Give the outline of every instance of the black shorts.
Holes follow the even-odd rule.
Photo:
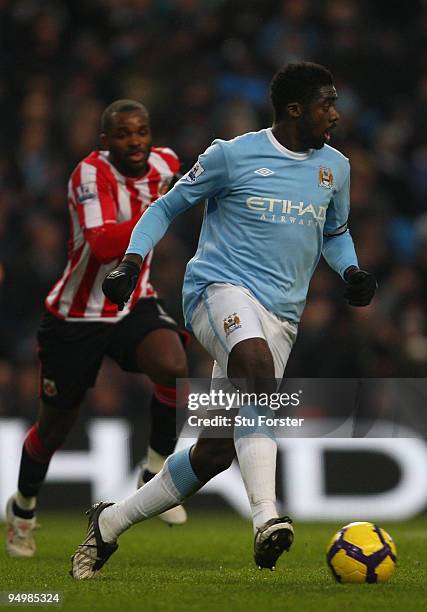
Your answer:
[[[37,334],[39,358],[41,366],[40,379],[40,397],[44,403],[61,408],[71,408],[81,402],[88,388],[93,387],[104,356],[108,355],[125,371],[140,372],[136,362],[136,349],[142,338],[150,332],[157,329],[171,329],[179,333],[185,346],[189,333],[179,330],[177,323],[164,311],[160,300],[153,298],[140,299],[132,311],[117,323],[93,322],[80,321],[76,322],[63,321],[46,310]]]

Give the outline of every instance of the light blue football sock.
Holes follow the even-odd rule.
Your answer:
[[[174,485],[180,495],[184,498],[198,490],[202,485],[202,484],[195,474],[191,464],[190,457],[191,447],[176,452],[167,459],[166,466],[169,472]]]
[[[170,456],[166,461],[161,471],[134,493],[122,501],[106,508],[100,515],[99,522],[102,538],[107,542],[115,541],[117,537],[132,525],[157,515],[181,503],[183,499],[199,490],[203,485],[196,476],[190,462],[191,447],[177,452]]]

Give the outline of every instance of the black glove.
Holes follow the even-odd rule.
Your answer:
[[[344,273],[344,278],[347,284],[344,294],[344,296],[352,306],[367,306],[371,301],[378,286],[376,279],[374,275],[358,268],[354,266],[350,266]]]
[[[136,286],[140,272],[139,266],[135,263],[131,261],[122,261],[119,265],[106,276],[102,285],[102,290],[106,297],[112,302],[118,305],[118,310],[123,310],[125,304],[129,299]]]

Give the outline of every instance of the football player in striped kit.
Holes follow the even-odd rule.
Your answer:
[[[9,555],[19,557],[33,556],[36,550],[34,536],[37,495],[45,479],[51,458],[66,438],[77,417],[87,390],[94,385],[104,356],[109,355],[125,371],[142,372],[149,376],[154,385],[151,407],[152,422],[146,466],[140,471],[139,487],[162,469],[166,457],[174,451],[176,439],[176,408],[180,401],[176,393],[176,378],[187,377],[187,362],[184,347],[188,336],[164,310],[150,282],[150,268],[153,252],[148,253],[140,272],[132,300],[121,307],[104,296],[101,287],[105,275],[116,267],[124,254],[134,227],[143,212],[153,201],[166,192],[179,170],[180,163],[175,153],[169,148],[153,146],[148,112],[141,103],[131,100],[118,100],[105,109],[101,122],[101,150],[92,152],[77,165],[68,183],[68,200],[70,223],[68,262],[63,274],[46,298],[44,315],[38,333],[39,355],[41,367],[40,394],[40,408],[37,421],[28,432],[23,445],[17,492],[8,500],[6,546]],[[171,525],[186,522],[186,513],[181,505],[163,514],[162,518]]]

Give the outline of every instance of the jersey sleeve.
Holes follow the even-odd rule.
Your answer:
[[[126,252],[145,256],[165,234],[171,222],[178,214],[208,198],[224,195],[228,191],[230,183],[228,165],[224,150],[221,144],[214,142],[198,159],[192,168],[182,177],[178,181],[168,193],[154,202],[145,212],[135,227],[131,237],[130,243]]]
[[[220,141],[215,141],[204,153],[200,155],[197,161],[191,169],[179,179],[174,188],[178,190],[181,196],[185,199],[192,205],[196,204],[210,197],[223,196],[228,192],[230,183],[229,168],[229,163],[223,146]]]
[[[335,192],[327,210],[325,223],[323,232],[325,237],[330,237],[339,235],[345,232],[348,226],[348,219],[350,207],[350,169],[348,168],[347,175],[340,189]]]
[[[344,181],[341,187],[335,192],[327,210],[325,223],[323,233],[323,242],[322,253],[329,266],[342,276],[347,268],[351,266],[358,266],[358,262],[352,238],[348,228],[348,221],[350,206],[350,169],[348,165],[348,170]]]
[[[71,177],[72,200],[76,208],[81,228],[95,258],[101,263],[107,263],[123,256],[129,241],[131,233],[137,221],[137,217],[122,223],[117,223],[117,207],[114,195],[115,189],[114,178],[109,178],[108,173],[103,168],[86,162],[82,162]]]
[[[84,162],[82,162],[74,172],[71,179],[71,189],[80,224],[83,230],[100,227],[107,223],[113,223],[117,221],[117,208],[113,193],[113,187],[104,172],[97,166]]]

